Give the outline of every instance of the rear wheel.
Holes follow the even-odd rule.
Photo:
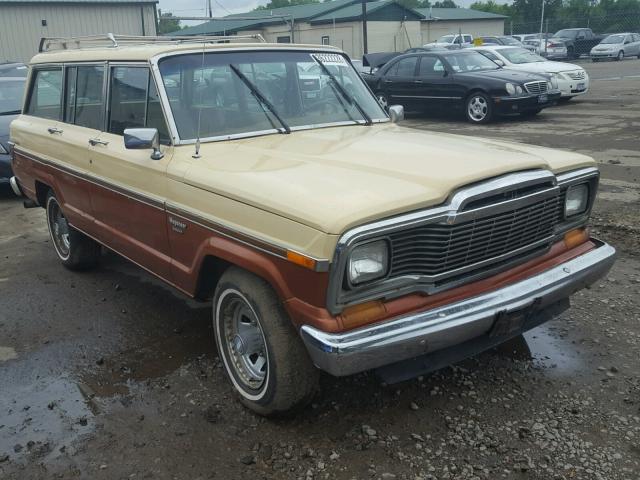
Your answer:
[[[213,319],[216,344],[227,375],[244,405],[259,414],[267,416],[284,413],[308,403],[318,388],[319,372],[313,364],[301,340],[276,294],[267,282],[252,274],[233,266],[223,274],[216,289],[213,302]]]
[[[376,98],[377,98],[380,105],[386,110],[388,109],[389,105],[389,100],[387,95],[383,92],[377,92],[376,94]]]
[[[467,119],[472,123],[476,123],[481,124],[490,122],[493,116],[493,107],[489,96],[481,92],[474,92],[467,97],[465,112]]]
[[[55,251],[63,265],[72,270],[85,270],[96,266],[99,262],[101,251],[100,245],[96,242],[73,228],[68,222],[53,191],[49,191],[46,200],[46,210],[47,224],[50,235]]]
[[[617,57],[616,56],[616,61],[620,61],[624,59],[624,51],[620,50],[622,51],[619,51]]]

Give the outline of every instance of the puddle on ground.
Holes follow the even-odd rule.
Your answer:
[[[562,338],[554,336],[547,325],[541,325],[526,333],[509,341],[498,347],[498,351],[522,360],[532,360],[541,367],[548,369],[558,375],[563,375],[573,374],[585,368],[584,361],[574,344]]]
[[[0,346],[0,362],[4,362],[15,359],[17,358],[17,354],[15,349],[11,347],[8,347]]]
[[[93,430],[93,414],[76,383],[65,378],[48,378],[27,386],[5,384],[0,391],[0,456],[8,455],[12,461],[43,459],[57,456],[82,435],[89,433]]]

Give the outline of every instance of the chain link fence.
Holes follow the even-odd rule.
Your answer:
[[[606,34],[627,32],[640,33],[640,11],[635,10],[628,12],[621,12],[613,14],[599,15],[570,16],[560,15],[549,16],[542,23],[542,32],[551,35],[562,29],[571,28],[589,28],[596,34]],[[517,34],[529,34],[540,33],[541,29],[541,21],[519,22],[506,20],[505,25],[505,33],[510,35]]]

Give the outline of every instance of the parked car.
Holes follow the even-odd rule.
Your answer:
[[[493,347],[565,311],[571,294],[603,277],[614,262],[615,248],[590,237],[587,225],[600,178],[594,159],[577,153],[488,139],[420,131],[394,124],[403,117],[400,105],[383,110],[341,50],[327,46],[237,43],[233,36],[218,44],[185,37],[169,40],[129,39],[109,37],[119,48],[99,46],[95,37],[66,41],[66,50],[55,39],[44,42],[46,51],[33,57],[23,114],[11,124],[11,137],[15,143],[13,188],[44,208],[53,251],[63,265],[74,270],[96,267],[101,257],[101,244],[133,261],[188,296],[212,302],[213,332],[220,362],[242,402],[261,415],[277,414],[308,403],[318,387],[319,368],[339,377],[374,369],[390,384],[416,375]],[[317,64],[335,94],[326,101],[324,114],[299,94],[299,75]],[[455,77],[469,64],[489,69],[482,56],[472,50],[441,59],[431,53],[432,70]],[[519,72],[496,71],[490,92],[511,106],[527,76]],[[206,83],[206,95],[194,94],[194,78],[225,80]],[[284,66],[284,75],[260,75]],[[50,96],[50,86],[58,85],[55,97]],[[339,77],[328,66],[340,67]]]
[[[608,36],[592,49],[590,53],[593,62],[597,62],[601,59],[608,58],[613,59],[618,61],[622,60],[626,57],[631,57],[635,56],[640,60],[640,35],[635,33],[622,33],[618,34],[613,34]]]
[[[26,78],[28,73],[28,68],[25,64],[17,62],[6,62],[4,63],[0,63],[0,77],[21,77]]]
[[[25,78],[21,77],[8,77],[0,76],[0,184],[7,184],[13,175],[11,164],[9,140],[9,128],[10,124],[20,113],[21,109],[25,83]]]
[[[533,51],[535,48],[509,36],[483,36],[478,38],[482,41],[481,45],[500,45],[515,46],[523,48]],[[478,45],[478,42],[475,42],[474,45]]]
[[[563,43],[567,50],[567,58],[571,59],[578,58],[583,55],[588,55],[593,47],[599,43],[606,36],[602,35],[597,35],[589,28],[571,28],[567,29],[563,29],[556,32],[551,39],[551,43]]]
[[[549,40],[529,39],[524,41],[524,43],[527,49],[549,60],[560,59],[567,59],[567,50],[566,46],[563,42],[555,40],[556,41]]]
[[[509,35],[513,38],[523,43],[528,40],[539,40],[542,38],[549,38],[550,36],[549,34],[545,33],[535,33],[531,34],[519,34]]]
[[[453,49],[466,48],[472,46],[474,39],[473,35],[467,34],[450,34],[439,37],[435,42],[431,42],[424,45],[425,48],[436,47],[442,47],[448,49]]]
[[[547,78],[537,74],[511,71],[503,69],[477,51],[467,50],[410,54],[396,57],[373,75],[364,77],[382,105],[386,106],[397,103],[412,111],[424,111],[446,108],[457,108],[463,110],[468,120],[473,123],[485,123],[490,121],[497,115],[513,114],[534,115],[560,97],[560,92],[551,84]]]
[[[588,93],[590,81],[587,72],[581,67],[574,64],[551,61],[524,49],[515,47],[489,46],[473,48],[506,69],[530,72],[549,75],[553,78],[561,92],[561,99],[566,101],[576,96]]]

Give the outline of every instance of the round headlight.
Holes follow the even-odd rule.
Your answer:
[[[569,217],[583,213],[587,210],[589,198],[589,187],[586,183],[569,187],[566,194],[565,207],[565,217]]]
[[[516,88],[516,94],[521,95],[523,92],[523,90],[521,86],[517,85]]]
[[[553,88],[552,82],[550,81],[548,81],[547,84],[547,88],[548,90],[552,90]]]
[[[353,285],[361,284],[365,282],[377,279],[385,276],[388,270],[389,262],[389,249],[386,240],[379,240],[355,247],[350,254],[348,265],[348,270],[349,282]]]
[[[554,89],[557,89],[558,87],[558,75],[556,74],[552,74],[551,77],[551,84]]]
[[[505,86],[505,88],[507,92],[509,95],[513,95],[516,93],[516,89],[514,85],[511,83],[506,83]]]

